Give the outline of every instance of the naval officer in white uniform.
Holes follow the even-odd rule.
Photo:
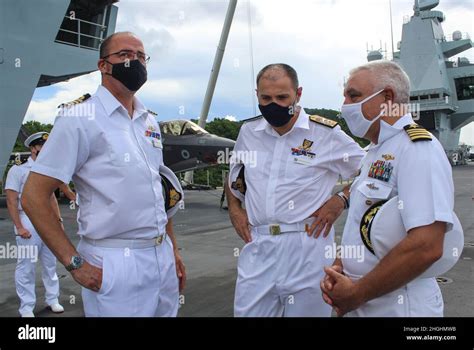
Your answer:
[[[454,188],[451,167],[442,146],[437,139],[426,130],[414,122],[406,107],[410,96],[410,85],[408,76],[396,63],[385,61],[375,61],[352,70],[344,91],[345,99],[341,114],[353,134],[371,141],[367,154],[362,163],[360,174],[351,186],[350,195],[350,207],[342,238],[343,252],[345,247],[363,246],[366,253],[363,260],[349,255],[336,260],[332,268],[326,268],[327,275],[321,284],[325,300],[334,307],[338,315],[382,317],[416,317],[443,316],[443,299],[435,278],[418,278],[442,256],[445,231],[449,231],[453,223]],[[399,210],[407,236],[382,258],[375,256],[363,219],[368,209],[378,202],[387,200],[399,195]]]
[[[176,316],[179,302],[179,287],[184,289],[185,269],[177,247],[168,213],[182,198],[182,190],[164,192],[160,168],[164,167],[160,129],[155,117],[134,95],[146,81],[148,57],[141,41],[133,33],[121,32],[108,37],[101,45],[98,67],[102,75],[102,83],[92,97],[87,95],[61,110],[47,144],[33,169],[26,185],[22,203],[45,242],[82,287],[85,316]],[[81,240],[76,250],[60,226],[51,220],[53,213],[43,204],[59,182],[68,182],[72,177],[80,197],[78,221]]]
[[[59,303],[59,282],[56,270],[56,259],[50,250],[43,242],[25,213],[20,202],[24,186],[32,167],[48,137],[48,132],[38,132],[28,137],[23,144],[30,149],[31,154],[26,163],[13,166],[8,173],[5,187],[7,199],[7,207],[13,222],[17,245],[27,249],[19,250],[36,256],[19,256],[15,272],[15,280],[16,290],[20,300],[19,314],[23,317],[34,317],[34,308],[36,303],[35,282],[37,259],[41,260],[43,283],[45,287],[45,296],[46,302],[52,311],[59,314],[65,310]],[[51,206],[54,210],[54,214],[57,221],[62,221],[56,198],[53,193],[50,197]]]
[[[317,116],[308,116],[298,104],[302,94],[296,71],[286,64],[271,64],[262,69],[257,78],[257,96],[263,117],[245,123],[240,131],[234,150],[228,187],[229,213],[235,229],[246,243],[239,256],[234,308],[234,316],[283,316],[287,317],[302,316],[330,317],[330,308],[322,300],[318,283],[324,277],[323,267],[333,260],[326,255],[327,247],[332,247],[334,240],[333,222],[344,208],[346,194],[330,195],[339,177],[347,178],[356,173],[364,153],[355,141],[346,135],[334,121]],[[244,202],[246,210],[241,207]]]

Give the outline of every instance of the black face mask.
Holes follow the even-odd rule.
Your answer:
[[[267,122],[271,125],[275,127],[281,127],[285,125],[292,119],[295,114],[295,110],[296,100],[295,103],[287,107],[281,106],[274,102],[264,106],[259,104],[259,108],[263,116]]]
[[[122,63],[117,63],[113,64],[105,60],[108,63],[112,65],[112,74],[108,73],[104,73],[110,75],[122,83],[125,87],[131,91],[138,91],[141,87],[147,80],[147,70],[145,66],[138,60],[133,60]]]

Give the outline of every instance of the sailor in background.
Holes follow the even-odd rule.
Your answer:
[[[352,70],[344,92],[345,99],[341,114],[353,134],[371,141],[359,175],[352,184],[350,192],[350,207],[342,238],[342,252],[356,251],[355,247],[362,247],[365,253],[363,258],[342,254],[342,259],[336,259],[333,266],[325,268],[327,275],[321,283],[324,300],[334,307],[338,315],[381,317],[443,317],[443,300],[440,289],[434,277],[446,271],[459,258],[462,248],[462,230],[453,211],[454,199],[454,190],[451,166],[439,141],[425,129],[414,122],[410,113],[406,109],[410,95],[410,83],[407,74],[395,63],[387,61],[375,61]]]
[[[101,45],[98,67],[102,75],[102,83],[93,96],[88,95],[62,107],[47,144],[26,185],[22,203],[45,242],[81,286],[85,316],[126,316],[135,317],[176,316],[179,305],[179,290],[184,288],[185,268],[175,240],[171,218],[183,196],[177,180],[165,182],[164,177],[176,177],[171,172],[167,172],[163,162],[163,146],[159,126],[155,117],[134,95],[147,80],[147,64],[149,60],[141,40],[131,32],[120,32],[107,37]],[[80,242],[77,248],[71,243],[63,229],[48,220],[52,213],[43,205],[46,197],[61,182],[69,182],[72,178],[80,199],[80,208],[78,218]]]
[[[262,116],[249,121],[242,126],[235,146],[231,165],[228,188],[229,215],[237,232],[246,243],[239,255],[237,284],[235,293],[234,316],[249,316],[266,317],[275,316],[296,317],[310,316],[329,317],[331,310],[322,299],[318,284],[324,275],[323,267],[334,260],[324,255],[327,247],[332,247],[334,240],[333,223],[347,205],[347,193],[331,194],[340,174],[345,180],[356,173],[364,153],[356,142],[345,133],[336,122],[319,116],[309,116],[298,104],[302,94],[296,71],[286,64],[272,64],[262,69],[257,78],[257,95]]]
[[[25,183],[32,167],[48,137],[48,132],[39,132],[29,136],[23,144],[32,151],[29,159],[23,164],[13,166],[8,173],[5,186],[8,210],[14,225],[16,240],[19,251],[32,256],[19,256],[15,272],[15,281],[16,289],[20,302],[19,314],[23,317],[34,317],[34,310],[36,302],[35,284],[36,280],[36,263],[39,258],[41,262],[43,283],[45,288],[45,300],[51,310],[56,313],[60,313],[65,310],[59,303],[59,282],[56,270],[56,259],[48,247],[44,244],[22,207],[20,201]],[[53,213],[55,222],[62,222],[57,201],[53,193],[49,200]]]

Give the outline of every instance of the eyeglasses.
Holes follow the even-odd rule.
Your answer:
[[[107,58],[110,56],[115,55],[119,57],[122,61],[129,60],[135,60],[135,56],[140,62],[147,64],[150,60],[150,56],[140,51],[136,52],[132,50],[120,50],[120,51],[112,53],[101,58],[103,59]]]

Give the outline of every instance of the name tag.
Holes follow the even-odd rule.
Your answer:
[[[304,165],[311,165],[312,163],[310,159],[306,158],[301,158],[295,157],[294,159],[294,163]]]
[[[161,140],[157,139],[152,139],[152,141],[153,147],[157,148],[161,148],[159,149],[163,148]]]

